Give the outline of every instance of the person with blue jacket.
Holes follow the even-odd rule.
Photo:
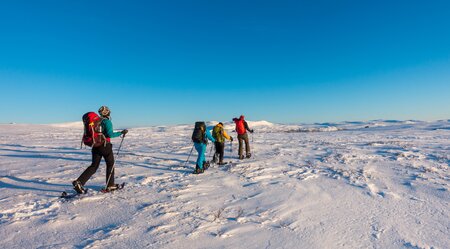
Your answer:
[[[90,178],[97,170],[100,164],[102,157],[104,158],[107,166],[106,172],[106,176],[107,190],[110,191],[117,189],[118,185],[114,183],[114,172],[113,168],[114,164],[114,154],[112,149],[111,138],[119,137],[119,136],[127,134],[128,130],[123,130],[120,132],[114,132],[112,123],[110,119],[110,115],[111,113],[109,108],[105,106],[101,106],[98,112],[102,118],[101,127],[102,132],[105,137],[106,141],[104,145],[92,148],[92,162],[90,166],[72,183],[76,192],[81,194],[86,192],[84,186]]]
[[[209,162],[206,162],[205,155],[207,144],[207,140],[211,140],[214,144],[215,140],[211,134],[211,133],[210,129],[207,129],[205,123],[203,122],[197,122],[192,137],[196,151],[198,152],[198,155],[196,163],[196,167],[193,173],[196,174],[200,174],[204,172],[209,166]]]

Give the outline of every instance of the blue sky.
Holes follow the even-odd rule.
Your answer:
[[[18,1],[0,2],[0,74],[1,96],[0,123],[52,123],[78,121],[85,112],[98,109],[101,105],[110,105],[115,126],[140,126],[162,124],[192,123],[197,120],[212,120],[227,121],[243,113],[250,120],[264,120],[283,123],[303,123],[354,120],[387,119],[410,119],[433,120],[450,118],[450,1],[324,1],[53,1]]]

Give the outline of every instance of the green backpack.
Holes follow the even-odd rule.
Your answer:
[[[223,143],[225,141],[224,137],[222,133],[223,133],[223,128],[218,126],[215,126],[213,129],[212,135],[213,137],[216,141],[216,142]]]

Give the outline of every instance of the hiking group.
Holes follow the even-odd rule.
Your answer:
[[[127,128],[119,132],[114,132],[111,120],[111,110],[106,106],[101,106],[98,111],[99,116],[94,112],[89,112],[83,115],[84,132],[82,140],[82,144],[92,147],[92,163],[77,179],[72,182],[75,191],[79,194],[85,193],[86,189],[84,187],[86,183],[97,170],[100,164],[102,158],[104,158],[106,165],[106,186],[104,191],[109,192],[120,188],[120,185],[114,183],[114,154],[112,148],[111,138],[122,137],[122,139],[117,154],[120,150],[124,137],[128,132]],[[224,156],[225,140],[233,141],[233,138],[226,133],[223,123],[221,122],[214,126],[212,131],[206,127],[205,122],[196,122],[192,136],[193,146],[196,150],[198,154],[194,174],[202,174],[210,165],[205,156],[208,140],[214,142],[215,151],[212,162],[221,165],[225,164],[223,160]],[[245,142],[245,157],[250,159],[251,155],[247,131],[253,134],[253,130],[249,128],[244,116],[242,115],[238,118],[233,118],[239,143],[238,155],[240,160],[244,159],[243,148]]]
[[[194,174],[200,174],[210,167],[210,162],[206,161],[205,155],[208,139],[214,143],[215,151],[212,162],[221,165],[225,164],[223,160],[224,156],[225,140],[233,141],[233,138],[226,133],[222,122],[220,122],[212,129],[212,133],[206,126],[205,122],[196,122],[192,137],[192,141],[194,142],[194,146],[198,154]],[[250,158],[251,156],[249,141],[247,131],[253,134],[253,130],[249,128],[244,116],[242,115],[238,118],[232,118],[236,126],[235,129],[238,135],[237,135],[239,143],[239,158],[240,160],[244,159],[243,150],[243,146],[245,142],[246,158]]]

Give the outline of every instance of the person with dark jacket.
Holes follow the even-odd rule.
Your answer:
[[[233,118],[234,123],[235,121],[236,126],[235,131],[236,131],[238,135],[239,149],[239,159],[244,159],[243,152],[243,144],[245,141],[246,157],[246,158],[250,158],[251,156],[249,142],[247,131],[251,133],[255,132],[254,131],[248,127],[248,125],[245,119],[244,115],[241,115],[239,119],[237,118]]]
[[[98,111],[102,119],[101,124],[102,132],[106,139],[106,143],[103,145],[97,147],[93,147],[91,152],[92,154],[92,162],[90,166],[72,183],[76,192],[79,193],[85,193],[84,185],[97,170],[100,164],[102,157],[104,158],[107,166],[106,175],[107,190],[109,191],[117,189],[118,185],[114,184],[114,172],[113,168],[114,164],[114,154],[112,149],[112,145],[110,139],[123,135],[127,134],[128,130],[123,130],[120,132],[114,132],[112,123],[110,119],[110,115],[111,113],[109,108],[103,105]]]
[[[222,165],[225,163],[223,162],[225,143],[225,139],[230,140],[232,143],[233,139],[233,138],[229,136],[226,132],[223,127],[223,123],[219,122],[213,129],[212,135],[215,140],[215,153],[213,157],[213,162],[216,163],[218,158],[219,160],[218,165]]]

